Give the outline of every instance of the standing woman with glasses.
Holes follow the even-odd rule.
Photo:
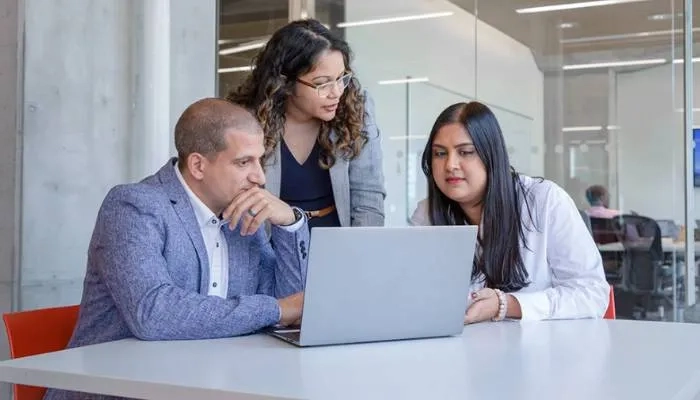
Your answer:
[[[385,194],[380,136],[375,120],[373,102],[360,86],[350,67],[351,51],[348,44],[316,20],[309,19],[292,22],[276,31],[254,60],[252,73],[242,85],[227,96],[228,100],[250,108],[256,115],[265,131],[265,152],[266,188],[288,204],[305,210],[311,228],[318,226],[382,226],[384,222],[384,203]]]

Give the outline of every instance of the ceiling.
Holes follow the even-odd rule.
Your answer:
[[[478,14],[478,18],[532,49],[539,65],[546,70],[548,66],[556,68],[565,63],[582,63],[601,60],[623,60],[661,57],[668,58],[675,47],[675,59],[682,56],[682,16],[683,0],[646,0],[606,6],[527,14],[518,14],[515,9],[555,4],[567,4],[575,1],[552,0],[450,0],[456,5],[473,14]],[[229,41],[221,46],[226,47],[255,40],[268,36],[287,21],[289,13],[287,0],[220,0],[220,38]],[[220,57],[220,67],[248,65],[256,50]],[[316,16],[322,19],[324,8],[331,4],[342,4],[355,0],[316,0]],[[696,17],[700,17],[700,0],[693,0]],[[695,41],[700,43],[700,32],[695,32]],[[409,0],[430,2],[434,0]],[[478,7],[475,13],[475,3]]]
[[[516,13],[517,9],[547,5],[573,3],[573,1],[541,0],[490,0],[478,2],[478,18],[532,49],[540,65],[585,62],[596,60],[619,60],[649,58],[663,56],[667,58],[673,48],[682,49],[683,0],[650,0],[596,7],[525,14]],[[453,2],[469,11],[473,9],[474,0],[454,0]],[[700,0],[693,0],[695,18],[700,17]],[[700,33],[695,33],[695,41],[700,41]]]
[[[289,0],[219,0],[219,32],[220,50],[260,40],[268,37],[275,31],[287,23],[289,18]],[[250,50],[219,56],[219,68],[239,67],[249,65],[260,48],[254,48]],[[219,74],[219,93],[226,93],[230,89],[238,86],[247,75],[243,73]],[[343,5],[345,0],[316,0],[316,16],[322,21],[326,20],[331,6]]]

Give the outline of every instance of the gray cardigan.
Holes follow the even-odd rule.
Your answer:
[[[337,211],[341,226],[383,226],[385,217],[384,208],[384,200],[386,196],[384,181],[380,130],[378,129],[375,118],[374,102],[366,91],[364,91],[365,107],[364,131],[368,137],[368,141],[356,158],[350,161],[338,155],[335,163],[330,170],[330,174]],[[266,189],[279,198],[281,185],[280,148],[278,144],[272,157],[273,163],[266,166]],[[333,130],[330,137],[334,139],[336,134]]]

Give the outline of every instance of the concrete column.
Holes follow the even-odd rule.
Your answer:
[[[132,96],[134,103],[131,119],[130,156],[130,181],[138,181],[158,170],[170,155],[170,87],[170,0],[132,1],[131,15],[134,21],[131,25],[131,40]]]
[[[21,142],[22,117],[21,101],[22,67],[22,2],[18,0],[0,0],[0,314],[17,309],[19,302],[20,212]],[[0,361],[10,357],[4,327],[0,331]],[[0,383],[0,398],[9,399],[11,395],[11,385]]]
[[[179,116],[189,104],[201,98],[217,96],[218,78],[217,67],[218,53],[218,12],[216,0],[178,0],[171,2],[170,9],[170,118],[170,127],[169,132],[171,144],[171,154],[176,154],[172,137],[176,121]]]
[[[98,208],[106,193],[114,185],[128,180],[130,123],[134,101],[131,88],[133,80],[130,47],[130,2],[107,2],[92,0],[62,2],[35,0],[25,2],[24,91],[22,194],[22,292],[22,309],[72,304],[80,301],[88,246]]]
[[[141,158],[137,164],[142,176],[149,175],[161,167],[170,154],[170,89],[171,85],[170,76],[170,49],[171,45],[170,36],[170,0],[150,0],[142,2],[144,16],[142,70],[144,87],[143,98],[144,134],[137,141],[142,149]]]
[[[138,180],[160,168],[172,153],[172,131],[175,121],[186,105],[198,98],[215,95],[217,9],[215,0],[193,0],[117,1],[79,0],[64,2],[35,0],[25,2],[26,28],[24,52],[24,136],[22,180],[22,309],[78,303],[81,297],[88,245],[98,209],[107,191],[114,185]]]
[[[186,105],[199,98],[216,95],[217,0],[195,0],[115,1],[79,0],[59,2],[48,0],[0,0],[0,313],[16,309],[28,309],[78,303],[81,297],[87,250],[97,211],[107,191],[116,184],[128,182],[154,172],[172,153],[172,132],[175,121]],[[8,357],[4,328],[0,330],[0,360]],[[0,386],[0,398],[9,398],[9,386]]]
[[[153,173],[163,165],[169,157],[176,155],[174,144],[174,127],[179,116],[190,103],[202,98],[216,96],[217,78],[217,21],[218,17],[216,0],[158,0],[153,2],[135,2],[132,12],[134,21],[139,21],[132,25],[132,47],[134,75],[133,96],[135,105],[131,122],[131,180],[138,180]]]

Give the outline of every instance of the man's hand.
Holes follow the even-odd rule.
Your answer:
[[[484,288],[477,291],[472,294],[472,302],[465,314],[464,324],[470,324],[490,320],[497,315],[499,308],[499,302],[497,294],[493,289]]]
[[[268,220],[275,225],[291,225],[296,221],[295,214],[290,206],[264,189],[258,187],[254,187],[239,194],[224,211],[222,215],[224,219],[230,219],[230,226],[232,230],[241,220],[241,235],[250,235],[255,233],[264,221]]]
[[[279,322],[282,326],[287,326],[299,323],[301,319],[304,297],[303,291],[293,295],[277,300],[281,310],[281,318]]]

